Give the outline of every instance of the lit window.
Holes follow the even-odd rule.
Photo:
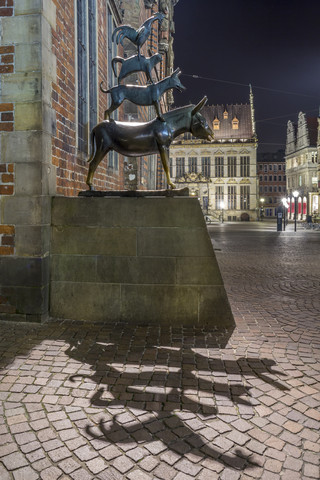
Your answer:
[[[228,119],[228,112],[225,110],[223,114],[223,118],[226,119]]]
[[[239,121],[235,116],[234,119],[232,121],[232,129],[239,129]]]
[[[213,130],[219,130],[220,126],[220,122],[218,118],[216,116],[215,119],[213,121]]]

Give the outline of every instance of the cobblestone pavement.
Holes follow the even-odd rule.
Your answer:
[[[276,233],[272,224],[226,224],[209,228],[237,324],[236,330],[223,332],[197,328],[167,328],[94,325],[54,321],[41,325],[1,323],[0,358],[0,395],[1,405],[0,434],[0,480],[31,480],[90,480],[140,480],[289,479],[319,479],[320,365],[319,361],[320,327],[320,233],[309,231]]]

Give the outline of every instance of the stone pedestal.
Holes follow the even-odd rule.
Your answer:
[[[103,321],[110,322],[123,321],[136,324],[232,326],[234,322],[220,273],[198,200],[194,198],[152,198],[72,198],[54,197],[52,209],[51,271],[50,314],[55,317],[88,321]]]

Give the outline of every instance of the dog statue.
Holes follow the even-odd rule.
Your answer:
[[[162,121],[165,121],[162,115],[160,107],[160,98],[167,90],[175,88],[180,92],[186,88],[181,83],[180,79],[178,78],[181,73],[180,69],[178,68],[168,77],[156,83],[146,86],[124,85],[119,85],[106,90],[102,88],[102,81],[100,85],[100,88],[103,93],[110,93],[112,102],[109,108],[104,112],[104,120],[110,120],[110,114],[118,108],[122,104],[124,100],[128,100],[138,105],[145,106],[154,105],[158,119]]]

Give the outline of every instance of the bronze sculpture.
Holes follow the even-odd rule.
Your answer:
[[[125,85],[118,85],[107,90],[103,89],[102,84],[99,85],[102,92],[111,94],[112,103],[109,108],[105,111],[104,116],[105,120],[110,120],[110,114],[120,106],[126,99],[138,105],[145,106],[154,105],[158,118],[162,121],[164,121],[160,108],[160,98],[167,90],[175,88],[179,91],[181,91],[185,89],[178,78],[181,72],[178,68],[170,76],[160,81],[147,86]]]
[[[118,76],[118,84],[120,84],[121,80],[133,73],[140,71],[144,72],[147,78],[150,83],[154,83],[151,74],[152,71],[155,66],[162,61],[162,56],[158,52],[150,57],[146,57],[140,54],[140,58],[136,55],[130,57],[125,59],[119,56],[114,57],[111,62],[114,73],[116,77]],[[117,75],[116,63],[120,63],[121,67],[119,75]]]
[[[179,67],[171,75],[158,82],[154,83],[151,77],[151,71],[162,58],[158,53],[148,58],[141,55],[140,49],[150,35],[152,23],[157,20],[161,23],[165,16],[165,13],[157,13],[145,21],[143,25],[137,30],[128,25],[119,26],[113,31],[112,40],[116,39],[117,44],[127,38],[138,46],[138,54],[126,59],[115,57],[112,61],[113,71],[117,62],[121,63],[118,85],[105,90],[100,83],[100,90],[111,95],[111,104],[105,112],[105,120],[94,127],[91,133],[91,148],[92,152],[88,160],[89,168],[86,183],[92,191],[93,176],[99,164],[108,152],[115,151],[127,157],[133,157],[160,154],[161,159],[168,183],[171,189],[176,188],[170,177],[169,166],[169,148],[173,140],[178,136],[189,131],[193,136],[207,140],[212,139],[213,133],[200,111],[207,101],[206,96],[196,105],[190,105],[172,110],[162,114],[160,104],[161,97],[167,90],[175,88],[180,91],[185,89],[178,78],[181,73]],[[110,114],[120,106],[125,99],[142,106],[154,105],[157,115],[155,119],[145,123],[135,123],[121,122],[110,119]],[[151,84],[145,86],[123,85],[119,82],[128,75],[137,71],[144,71]]]
[[[212,138],[213,133],[206,120],[199,112],[208,100],[206,96],[196,105],[191,105],[175,109],[164,114],[164,123],[157,118],[147,123],[132,123],[113,121],[104,121],[94,127],[91,133],[91,143],[92,153],[89,159],[89,170],[86,182],[91,190],[94,173],[100,162],[109,151],[114,150],[123,155],[128,156],[135,156],[149,155],[160,153],[162,164],[165,171],[168,184],[172,189],[176,187],[171,181],[169,169],[169,149],[170,145],[175,138],[185,132],[190,132],[196,137],[208,140]]]
[[[113,41],[116,40],[116,43],[123,45],[124,38],[128,39],[138,47],[138,57],[140,57],[140,50],[143,45],[147,40],[151,32],[153,22],[158,20],[160,24],[165,17],[164,13],[159,12],[154,15],[146,20],[137,30],[129,25],[123,25],[116,28],[113,33],[112,38]]]

